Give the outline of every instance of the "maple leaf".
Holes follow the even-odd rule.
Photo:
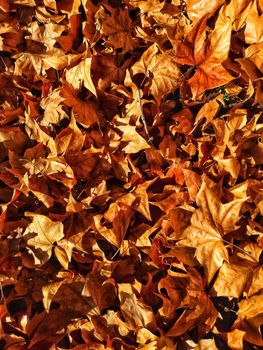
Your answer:
[[[35,249],[33,251],[35,262],[38,264],[42,264],[49,260],[51,256],[54,243],[58,241],[64,237],[63,226],[61,222],[54,222],[44,215],[26,212],[26,216],[34,218],[31,224],[29,224],[24,233],[24,236],[27,240],[27,244]],[[29,238],[26,237],[31,234],[36,234],[36,236]]]
[[[103,8],[96,13],[97,20],[99,24],[101,33],[107,36],[106,43],[109,46],[114,48],[114,50],[121,48],[124,54],[125,53],[131,50],[136,46],[137,42],[136,38],[132,37],[132,32],[133,28],[132,21],[129,15],[127,8],[122,9],[114,8],[106,5],[106,10],[108,10],[108,14]]]
[[[223,11],[224,15],[230,18],[232,22],[233,28],[236,31],[240,30],[244,25],[245,25],[247,16],[250,9],[250,6],[251,0],[240,0],[242,1],[237,0],[233,0],[223,7]]]
[[[176,58],[179,63],[190,65],[195,67],[195,73],[188,81],[194,98],[199,96],[206,90],[212,89],[225,84],[234,79],[223,66],[222,64],[228,57],[230,47],[231,27],[231,21],[225,17],[219,17],[211,34],[206,39],[206,25],[208,16],[205,16],[197,22],[191,32],[187,33],[186,41],[182,42],[178,41],[173,42]]]
[[[221,268],[218,275],[213,287],[217,293],[217,295],[224,296],[229,296],[238,298],[244,293],[250,296],[256,293],[260,290],[260,286],[263,276],[263,270],[258,261],[261,253],[261,249],[255,245],[249,244],[244,248],[240,248],[239,256],[234,256],[230,258],[229,264],[225,262]],[[242,260],[240,255],[243,255]]]
[[[125,60],[123,55],[118,54],[113,56],[95,56],[92,63],[92,66],[94,70],[94,76],[99,79],[98,84],[99,88],[103,90],[109,86],[114,82],[118,83],[123,82],[126,73],[126,69],[130,66],[131,59]]]
[[[199,208],[195,210],[191,218],[191,224],[183,233],[179,245],[189,246],[197,249],[196,250],[195,255],[198,261],[205,267],[209,283],[211,281],[215,273],[222,265],[224,261],[228,261],[228,253],[222,237],[227,233],[233,231],[237,228],[236,224],[239,219],[239,212],[243,203],[246,199],[240,199],[224,204],[221,203],[214,190],[212,190],[204,179],[197,196],[196,201],[199,207]]]

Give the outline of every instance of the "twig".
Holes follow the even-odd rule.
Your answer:
[[[5,300],[4,292],[3,291],[2,283],[0,280],[0,303],[1,305],[4,304]]]
[[[113,260],[117,255],[120,251],[120,249],[119,247],[111,258],[110,260]]]
[[[147,125],[145,117],[143,112],[143,108],[141,99],[140,92],[139,88],[137,88],[138,100],[140,108],[141,113],[141,117],[144,127],[146,134],[148,138],[148,142],[151,143],[151,139]]]
[[[7,66],[3,58],[0,56],[0,58],[4,65],[5,69],[6,71],[8,67]]]

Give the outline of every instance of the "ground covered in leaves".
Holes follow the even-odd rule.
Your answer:
[[[147,1],[127,0],[1,0],[0,5],[0,233],[0,349],[19,350],[109,349],[124,350],[213,350],[218,349],[253,350],[262,348],[263,292],[263,188],[262,181],[263,145],[262,141],[263,65],[263,0],[257,0],[151,0]]]

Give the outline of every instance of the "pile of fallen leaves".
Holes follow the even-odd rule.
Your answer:
[[[0,243],[0,348],[6,350],[85,350],[173,350],[258,349],[262,347],[263,301],[263,184],[262,180],[263,146],[263,0],[143,0],[1,0],[0,5]]]

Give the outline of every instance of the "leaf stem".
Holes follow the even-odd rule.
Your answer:
[[[221,238],[224,243],[232,244],[233,246],[241,251],[246,255],[248,256],[256,262],[258,263],[258,261],[250,254],[245,250],[242,248],[233,243],[229,242],[226,240],[222,238]]]

